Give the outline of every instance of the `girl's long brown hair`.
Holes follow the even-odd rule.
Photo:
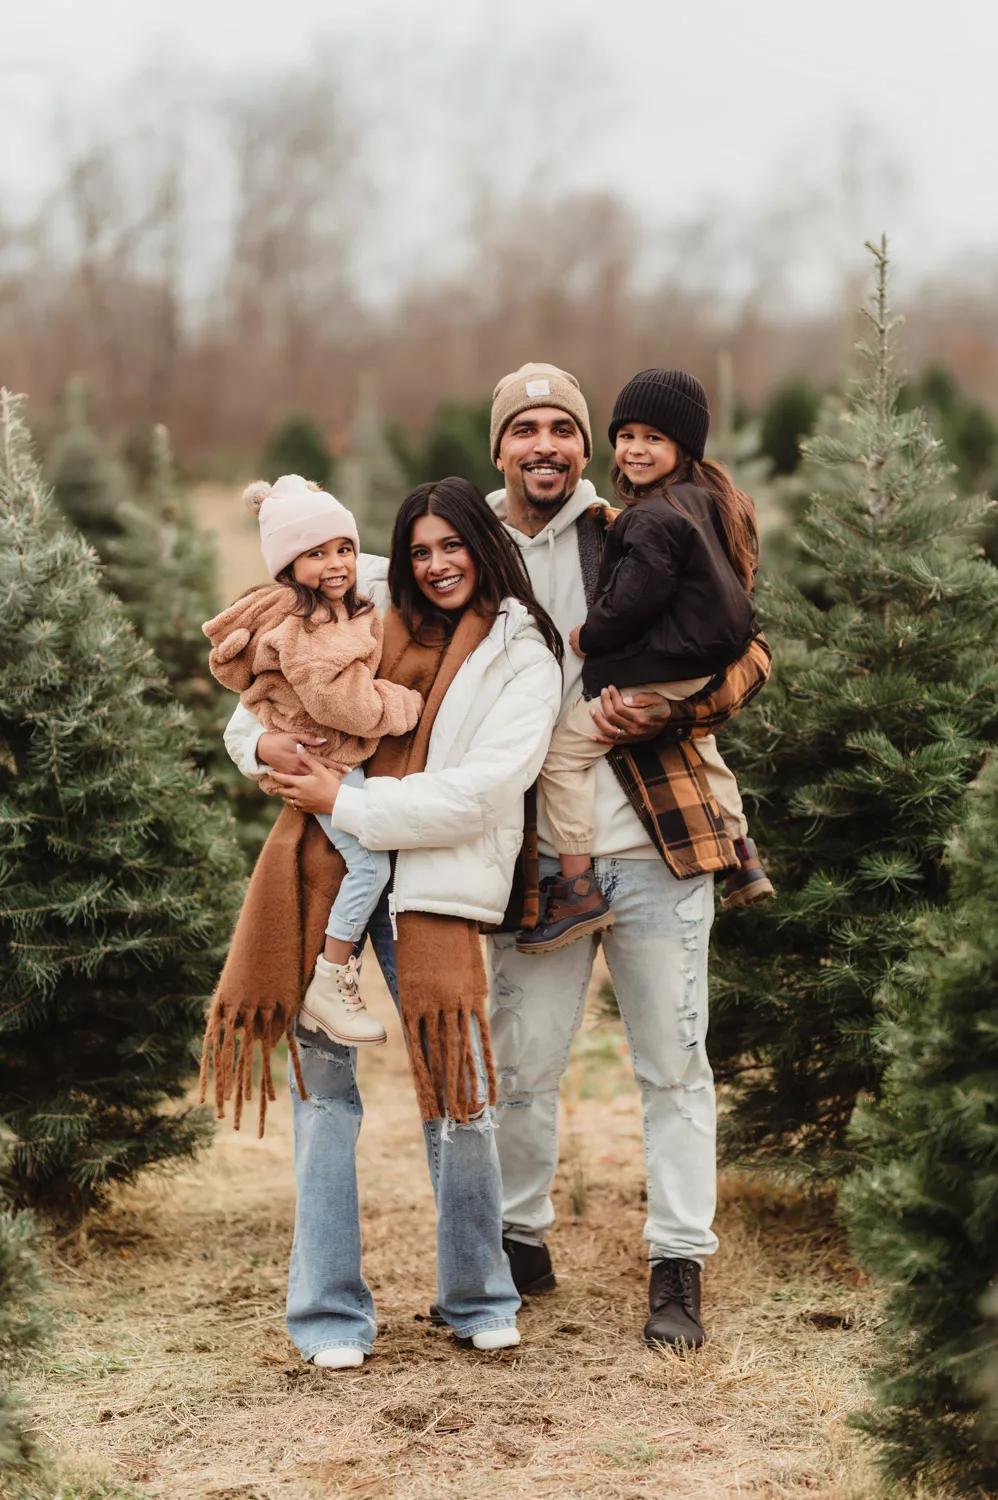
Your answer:
[[[680,449],[680,459],[675,469],[656,485],[636,489],[626,478],[615,463],[611,471],[611,481],[616,497],[624,503],[631,503],[660,487],[677,509],[683,509],[669,493],[673,484],[688,483],[707,491],[715,503],[721,523],[726,552],[737,577],[748,592],[752,591],[760,556],[760,547],[755,505],[748,495],[736,487],[723,466],[709,459],[695,460]]]

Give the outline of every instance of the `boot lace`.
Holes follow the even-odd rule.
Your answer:
[[[359,991],[359,966],[355,958],[351,958],[347,965],[347,972],[342,981],[342,990],[344,994],[344,1007],[351,1014],[366,1010],[366,1005]]]
[[[663,1260],[657,1264],[656,1289],[656,1305],[654,1310],[658,1311],[668,1303],[674,1301],[680,1303],[688,1313],[693,1314],[693,1263],[689,1261]]]

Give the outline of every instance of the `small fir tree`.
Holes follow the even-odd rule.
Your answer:
[[[63,404],[63,425],[51,443],[46,460],[45,473],[61,512],[81,532],[103,561],[108,561],[114,543],[122,537],[124,529],[120,512],[129,492],[123,471],[106,453],[89,419],[85,378],[77,374],[68,381]]]
[[[213,987],[241,893],[241,863],[227,817],[205,780],[187,759],[192,737],[188,717],[165,693],[154,655],[138,640],[121,603],[103,588],[96,559],[79,535],[56,524],[14,398],[3,392],[0,414],[0,627],[5,649],[0,681],[0,1119],[16,1139],[5,1179],[12,1201],[65,1218],[78,1217],[144,1168],[194,1152],[210,1128],[200,1111],[161,1106],[183,1096],[202,1029],[205,1002]]]
[[[222,731],[238,700],[215,681],[207,667],[208,649],[200,626],[218,612],[218,555],[214,536],[199,525],[177,479],[167,428],[158,424],[151,435],[149,488],[141,503],[126,500],[118,510],[122,534],[110,543],[106,583],[124,602],[129,619],[159,660],[171,694],[189,712],[196,736],[191,758],[228,798],[240,842],[249,858],[257,855],[277,812],[254,782],[241,776],[225,751]]]
[[[485,402],[469,405],[447,402],[438,407],[424,439],[421,472],[413,483],[441,479],[453,475],[461,476],[476,484],[483,494],[499,486],[501,476],[491,462],[490,449],[491,402]]]
[[[331,471],[331,455],[319,429],[313,421],[299,412],[288,412],[270,435],[261,458],[262,476],[272,483],[285,474],[297,474],[322,486],[328,485]]]
[[[952,372],[940,363],[927,367],[919,379],[906,383],[900,392],[899,405],[906,410],[920,405],[941,435],[954,462],[962,487],[969,490],[987,484],[994,476],[995,465],[998,460],[998,421],[989,410],[962,390]]]
[[[40,1298],[43,1282],[38,1255],[38,1236],[34,1219],[28,1212],[14,1213],[0,1201],[0,1471],[15,1471],[30,1464],[34,1457],[34,1445],[25,1423],[23,1406],[16,1392],[16,1379],[27,1355],[42,1343],[49,1325],[48,1315]]]
[[[886,244],[875,247],[876,287],[868,312],[873,339],[863,350],[867,367],[837,428],[815,437],[809,450],[828,472],[801,524],[801,539],[830,605],[821,609],[787,582],[760,590],[760,612],[774,642],[776,670],[766,694],[723,741],[747,795],[753,831],[778,889],[775,902],[722,917],[717,926],[713,972],[712,1057],[720,1077],[734,1084],[726,1131],[728,1150],[744,1158],[836,1174],[853,1159],[845,1134],[859,1093],[878,1090],[884,1062],[873,1038],[877,1022],[893,1001],[896,968],[906,959],[916,919],[947,896],[941,858],[963,795],[998,727],[998,577],[971,538],[989,502],[954,498],[945,457],[920,412],[898,413],[892,318],[888,309]]]
[[[995,1359],[996,1333],[987,1311],[998,1274],[998,886],[998,760],[992,759],[969,796],[969,816],[950,853],[953,904],[926,919],[919,946],[901,980],[907,999],[902,1018],[884,1027],[890,1063],[880,1102],[861,1105],[853,1125],[854,1143],[874,1163],[844,1185],[843,1202],[859,1262],[889,1287],[886,1358],[876,1377],[879,1406],[861,1417],[860,1425],[880,1442],[882,1466],[890,1478],[912,1487],[921,1483],[951,1495],[998,1494],[998,1437],[985,1406]]]
[[[408,480],[381,414],[373,381],[362,381],[358,410],[353,426],[349,452],[339,460],[337,478],[337,495],[357,518],[363,552],[385,555],[389,552],[395,516],[410,487]]]
[[[761,451],[771,461],[775,474],[791,475],[800,464],[802,443],[814,430],[821,403],[820,393],[803,376],[795,375],[774,388],[767,399],[761,415],[760,432]]]

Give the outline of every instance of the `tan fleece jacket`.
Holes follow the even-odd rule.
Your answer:
[[[415,727],[420,713],[420,696],[410,689],[383,679],[374,680],[382,652],[383,624],[375,608],[349,619],[341,609],[336,619],[310,626],[293,612],[296,594],[282,583],[262,587],[241,598],[201,628],[213,645],[208,665],[221,685],[239,693],[242,702],[269,731],[295,734],[310,733],[327,737],[320,754],[354,767],[369,759],[383,736],[402,735]],[[273,793],[279,789],[271,776],[265,774],[260,783],[265,791]]]

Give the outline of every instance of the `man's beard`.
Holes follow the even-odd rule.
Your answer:
[[[547,493],[540,495],[534,494],[530,486],[531,474],[526,470],[522,475],[524,495],[527,501],[537,509],[544,509],[558,507],[565,503],[569,495],[568,486],[568,470],[562,475],[563,481],[561,489],[554,493]]]

